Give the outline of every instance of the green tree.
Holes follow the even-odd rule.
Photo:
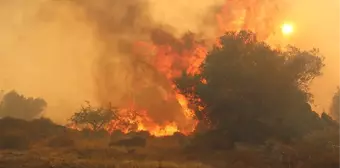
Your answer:
[[[333,118],[335,120],[338,122],[339,122],[340,106],[339,101],[340,101],[339,97],[340,93],[340,89],[338,88],[335,94],[334,94],[330,110],[330,114]]]
[[[221,47],[215,47],[208,54],[205,61],[200,68],[200,74],[190,75],[184,72],[182,76],[176,80],[176,84],[180,91],[189,98],[198,119],[202,122],[209,124],[211,128],[225,132],[235,141],[242,141],[263,142],[267,137],[272,136],[282,139],[289,140],[291,137],[301,135],[312,129],[320,127],[320,119],[317,114],[313,112],[309,103],[312,101],[312,96],[309,91],[309,84],[316,77],[322,74],[320,71],[324,65],[323,59],[316,48],[310,51],[304,51],[292,46],[288,46],[286,50],[282,51],[273,49],[264,42],[257,41],[255,34],[247,31],[242,31],[238,33],[234,32],[229,32],[220,38]]]
[[[15,91],[11,91],[11,92],[6,93],[2,98],[0,105],[0,117],[10,117],[27,120],[31,120],[39,116],[43,111],[46,107],[47,105],[46,101],[40,98],[25,97],[25,96],[19,94]]]
[[[82,106],[80,110],[73,115],[70,119],[71,124],[73,124],[78,127],[87,128],[89,128],[96,132],[104,128],[113,120],[118,118],[117,116],[118,108],[113,108],[110,104],[107,108],[99,107],[99,108],[91,106],[89,102],[86,102],[86,107]]]

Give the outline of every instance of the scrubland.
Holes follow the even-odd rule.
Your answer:
[[[26,121],[8,118],[0,119],[0,168],[112,168],[161,168],[212,168],[217,167],[240,168],[309,168],[337,168],[339,164],[338,135],[337,130],[322,130],[314,132],[303,138],[294,141],[288,144],[281,143],[269,140],[264,145],[236,144],[233,148],[221,150],[217,147],[212,147],[204,144],[212,143],[202,138],[198,142],[197,135],[185,136],[178,134],[166,137],[155,137],[151,136],[146,133],[134,133],[124,134],[117,131],[110,135],[103,131],[94,133],[90,131],[78,131],[54,124],[49,119],[39,119],[31,121]],[[134,136],[140,136],[145,138],[147,142],[145,147],[137,147],[109,146],[109,141],[115,141]]]

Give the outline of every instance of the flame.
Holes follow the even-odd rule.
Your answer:
[[[176,39],[166,32],[155,30],[155,38],[160,38],[160,40],[168,38],[168,41],[159,41],[158,39],[154,39],[155,43],[149,43],[142,41],[135,42],[134,52],[145,58],[153,54],[153,62],[152,66],[156,68],[158,72],[164,75],[169,82],[172,88],[172,93],[167,96],[166,100],[170,100],[174,98],[180,106],[185,117],[185,121],[182,122],[188,122],[186,128],[179,128],[178,123],[171,121],[161,124],[154,122],[147,114],[147,110],[141,110],[132,103],[128,108],[120,111],[120,119],[111,123],[109,127],[110,131],[118,129],[126,133],[133,131],[146,131],[155,136],[163,136],[172,135],[176,132],[181,132],[184,134],[188,134],[194,131],[197,124],[195,117],[195,112],[189,108],[189,102],[185,96],[181,94],[174,84],[172,83],[173,79],[180,76],[184,70],[189,74],[196,74],[200,72],[199,67],[204,60],[207,53],[206,47],[202,44],[198,42],[189,34],[181,39]],[[187,43],[188,47],[184,47]]]
[[[180,130],[175,122],[169,122],[162,125],[160,125],[156,123],[148,116],[146,111],[137,111],[130,108],[131,109],[124,109],[120,111],[120,115],[121,117],[117,120],[113,120],[107,128],[107,129],[110,133],[115,130],[119,130],[123,132],[123,133],[127,133],[133,131],[147,131],[152,135],[157,137],[164,136],[172,135],[177,132],[180,132]],[[184,134],[188,134],[192,132],[193,130],[188,129],[190,130],[184,131],[183,129],[182,133]],[[188,111],[188,118],[191,118],[192,113],[191,115],[189,111]],[[193,129],[194,127],[190,128]],[[185,99],[182,100],[185,101]]]
[[[68,128],[80,131],[82,129],[80,128],[76,125],[77,124],[72,123],[69,123],[65,126]]]
[[[188,103],[189,105],[187,98],[183,95],[179,93],[176,93],[176,97],[179,103],[183,109],[184,115],[185,115],[187,119],[191,119],[194,118],[195,114],[193,110],[188,107]]]
[[[263,33],[261,37],[266,38],[268,35],[268,30],[264,31],[259,25],[264,25],[270,28],[271,24],[268,22],[268,18],[264,18],[260,19],[261,14],[257,11],[263,11],[261,6],[258,0],[254,0],[234,1],[226,0],[225,4],[215,16],[216,22],[214,36],[210,37],[198,38],[197,34],[188,33],[178,38],[166,31],[161,29],[151,29],[150,40],[146,41],[135,41],[132,51],[139,59],[147,60],[148,66],[151,66],[167,79],[169,85],[172,90],[164,94],[164,101],[169,101],[175,99],[180,106],[185,119],[174,119],[161,123],[157,122],[148,114],[148,110],[136,106],[134,102],[119,111],[120,118],[111,122],[107,128],[111,132],[114,130],[120,130],[126,133],[133,131],[146,131],[155,136],[165,136],[174,134],[176,132],[181,132],[185,134],[189,134],[194,131],[198,123],[194,109],[198,109],[198,111],[204,111],[205,107],[201,106],[194,108],[195,102],[200,102],[201,100],[192,96],[181,94],[179,90],[173,82],[175,78],[180,77],[184,70],[189,76],[201,73],[200,67],[206,57],[208,52],[213,46],[218,47],[222,47],[221,41],[217,37],[221,36],[227,31],[239,31],[243,29],[253,30],[257,33]],[[208,84],[207,79],[201,79],[202,84]],[[209,121],[202,115],[205,120]],[[271,14],[266,15],[271,16]]]

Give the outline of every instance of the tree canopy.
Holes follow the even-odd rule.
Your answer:
[[[309,85],[312,80],[321,74],[321,70],[324,65],[323,58],[317,49],[307,51],[303,51],[293,46],[289,46],[284,50],[277,50],[272,48],[267,44],[256,39],[256,35],[247,31],[242,31],[238,33],[234,32],[229,32],[220,38],[221,47],[214,47],[208,54],[200,69],[201,74],[191,75],[184,72],[182,76],[175,81],[177,86],[181,92],[189,98],[198,119],[207,124],[214,129],[226,131],[235,141],[256,141],[260,142],[269,137],[274,137],[287,140],[294,136],[302,135],[312,129],[320,127],[320,118],[311,108],[312,96],[309,90]]]
[[[70,119],[71,123],[78,127],[83,127],[92,129],[93,131],[97,131],[102,129],[113,120],[117,118],[117,111],[119,110],[110,106],[106,108],[102,107],[99,107],[99,108],[91,106],[89,102],[87,102],[85,108],[83,105],[80,110],[73,115]]]
[[[46,101],[45,100],[40,98],[26,97],[23,95],[18,94],[15,90],[10,92],[6,93],[2,98],[0,105],[0,117],[10,117],[27,120],[31,120],[39,116],[43,111],[47,105]]]

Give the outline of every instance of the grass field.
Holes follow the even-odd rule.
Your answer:
[[[10,119],[0,120],[0,168],[216,168],[315,168],[339,168],[339,151],[336,145],[328,143],[331,139],[334,142],[338,143],[338,132],[325,130],[313,133],[303,139],[289,145],[276,142],[272,142],[273,146],[269,149],[267,144],[262,145],[236,144],[235,148],[227,150],[221,150],[205,148],[205,145],[190,147],[183,143],[183,139],[190,141],[192,137],[171,136],[169,137],[159,137],[145,136],[147,142],[145,147],[136,148],[132,153],[129,148],[118,146],[109,147],[109,142],[130,137],[137,134],[130,133],[126,135],[124,134],[86,133],[67,129],[44,120],[39,120],[31,122]]]

